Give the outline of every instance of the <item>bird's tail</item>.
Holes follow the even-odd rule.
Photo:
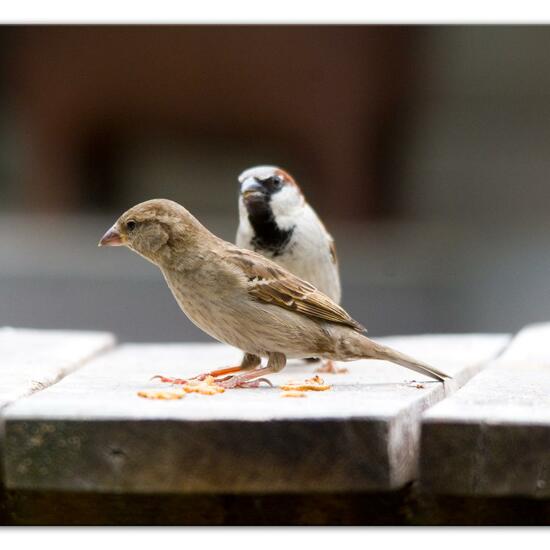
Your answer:
[[[407,368],[416,372],[436,379],[440,381],[452,378],[451,376],[425,363],[421,362],[393,349],[374,342],[368,338],[373,347],[369,346],[369,357],[376,359],[386,360]]]

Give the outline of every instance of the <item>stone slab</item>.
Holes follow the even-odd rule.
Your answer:
[[[61,330],[48,330],[16,329],[3,326],[0,330],[0,409],[18,399],[50,386],[101,352],[113,347],[115,339],[110,333]]]
[[[388,338],[379,340],[446,370],[456,378],[445,384],[422,379],[415,373],[379,360],[348,363],[349,374],[323,376],[332,386],[331,391],[311,393],[304,399],[283,399],[278,388],[238,389],[214,396],[190,395],[179,401],[151,401],[137,398],[136,391],[164,387],[157,381],[149,381],[155,373],[184,377],[220,366],[235,364],[240,358],[240,351],[219,344],[125,345],[94,360],[54,386],[6,409],[6,485],[13,489],[92,491],[118,493],[260,493],[385,490],[401,487],[416,474],[420,416],[422,411],[459,387],[508,343],[506,335],[438,335]],[[269,377],[274,384],[310,377],[315,367],[296,360],[280,374]],[[410,383],[413,378],[421,383],[421,387]]]
[[[0,460],[3,456],[3,421],[2,412],[5,407],[17,400],[33,394],[55,383],[100,353],[113,347],[116,339],[110,333],[61,330],[48,330],[16,329],[9,327],[0,327]],[[3,471],[0,467],[0,485],[3,480]]]
[[[438,404],[424,414],[422,424],[421,461],[421,483],[426,490],[439,494],[474,496],[507,496],[550,497],[550,323],[527,326],[516,336],[503,354],[453,396]]]

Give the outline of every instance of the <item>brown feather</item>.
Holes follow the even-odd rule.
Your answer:
[[[266,303],[270,303],[289,310],[301,313],[311,318],[348,326],[360,333],[365,332],[365,328],[351,317],[346,311],[310,284],[278,266],[269,260],[253,252],[240,249],[235,249],[228,257],[229,261],[242,270],[248,279],[248,293],[257,300]]]
[[[332,239],[330,242],[330,253],[331,259],[333,264],[336,265],[338,264],[338,260],[336,250],[335,243]]]

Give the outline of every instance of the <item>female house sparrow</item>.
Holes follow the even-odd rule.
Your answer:
[[[239,225],[236,238],[237,246],[255,251],[272,260],[299,277],[311,283],[335,302],[340,303],[341,289],[337,258],[334,241],[313,209],[307,202],[295,180],[286,171],[274,166],[257,166],[246,170],[238,178],[241,185],[239,200]],[[337,373],[333,363],[329,359],[319,371]]]
[[[169,200],[157,199],[138,204],[124,213],[101,239],[99,245],[112,246],[125,245],[159,267],[180,308],[200,328],[215,339],[243,350],[249,371],[219,382],[226,387],[251,386],[259,377],[283,369],[288,358],[320,357],[344,361],[365,358],[388,360],[441,381],[449,377],[445,373],[373,341],[363,335],[364,328],[332,300],[310,284],[257,253],[239,248],[215,236],[183,207]],[[260,357],[268,357],[267,366],[258,368]]]

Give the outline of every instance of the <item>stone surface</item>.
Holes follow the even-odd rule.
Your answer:
[[[116,339],[108,333],[74,331],[19,329],[0,327],[0,459],[3,459],[4,436],[4,426],[2,413],[4,408],[15,401],[40,391],[58,381],[103,351],[113,347]],[[0,522],[2,514],[2,494],[3,468],[0,468]]]
[[[425,490],[439,494],[462,495],[550,497],[550,324],[527,326],[516,336],[503,354],[458,392],[425,413],[422,425],[421,468],[421,484]]]
[[[420,413],[465,382],[508,343],[507,335],[449,335],[386,338],[381,341],[444,369],[456,377],[445,384],[421,379],[417,374],[386,362],[364,361],[347,364],[348,375],[322,375],[334,387],[326,392],[311,393],[304,399],[281,399],[279,388],[237,389],[215,396],[190,395],[178,401],[151,401],[138,398],[137,390],[167,387],[149,379],[157,373],[183,377],[239,361],[241,352],[219,344],[153,345],[125,345],[95,360],[49,389],[10,406],[6,411],[6,485],[11,489],[94,491],[116,493],[262,493],[382,490],[400,488],[416,474]],[[312,376],[315,366],[292,361],[282,373],[269,377],[274,384]]]
[[[0,409],[11,402],[40,390],[56,382],[101,352],[113,346],[115,339],[110,333],[70,331],[19,329],[4,327],[0,329]]]

